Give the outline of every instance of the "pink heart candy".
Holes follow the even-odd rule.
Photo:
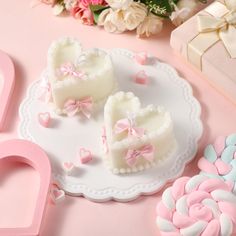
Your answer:
[[[148,84],[149,80],[148,81],[148,77],[145,71],[143,70],[141,71],[139,71],[134,77],[134,81],[135,83],[144,85]]]
[[[63,162],[62,165],[63,170],[68,173],[71,172],[74,168],[74,164],[71,162]]]
[[[145,52],[139,52],[141,53],[137,53],[134,57],[134,58],[136,61],[138,63],[142,65],[143,65],[147,64],[148,58],[147,53]]]
[[[84,148],[81,148],[79,152],[79,157],[82,164],[85,164],[89,162],[93,159],[92,155],[90,151]]]
[[[65,192],[63,190],[59,189],[55,186],[53,186],[51,190],[51,198],[53,202],[53,203],[57,204],[58,203],[65,199]]]
[[[46,128],[49,127],[51,119],[50,113],[48,112],[44,112],[46,113],[39,113],[38,116],[38,120],[40,124],[41,125]]]

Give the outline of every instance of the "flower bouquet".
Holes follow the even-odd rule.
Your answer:
[[[129,0],[36,0],[52,6],[54,15],[60,15],[66,12],[73,16],[75,18],[80,20],[83,24],[90,25],[97,25],[103,27],[107,31],[113,33],[122,33],[126,31],[131,31],[136,30],[138,37],[148,37],[162,31],[164,19],[170,19],[176,27],[191,17],[195,12],[199,3],[205,3],[207,0]]]

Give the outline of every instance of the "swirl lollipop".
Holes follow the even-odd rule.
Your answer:
[[[236,184],[235,186],[236,180],[236,134],[233,134],[227,137],[223,137],[223,136],[216,139],[215,143],[212,145],[208,145],[205,149],[204,153],[204,157],[201,158],[198,163],[198,167],[199,167],[201,171],[202,172],[199,173],[212,178],[218,178],[228,182],[232,184],[233,186],[233,192],[236,193]]]
[[[236,216],[236,196],[231,191],[231,187],[227,183],[220,179],[209,178],[203,175],[197,175],[191,178],[189,177],[181,177],[174,182],[173,186],[166,189],[163,194],[161,201],[157,206],[157,224],[161,232],[161,236],[230,236],[235,232]]]

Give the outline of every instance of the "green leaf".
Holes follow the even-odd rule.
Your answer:
[[[177,0],[141,0],[146,6],[147,4],[148,9],[155,14],[160,16],[167,17],[170,15],[174,8],[174,5],[179,1]]]
[[[110,8],[108,6],[100,5],[89,5],[91,11],[93,15],[95,23],[97,24],[99,16],[103,10],[108,9],[106,8]]]
[[[95,24],[99,23],[98,22],[98,20],[100,13],[94,12],[93,11],[93,15]]]
[[[91,11],[94,12],[101,11],[109,7],[102,5],[94,5],[90,4],[89,6]]]

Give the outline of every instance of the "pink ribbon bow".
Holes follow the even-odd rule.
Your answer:
[[[115,134],[119,134],[124,132],[127,131],[128,131],[128,135],[139,137],[143,136],[145,132],[146,131],[142,128],[139,128],[134,126],[134,122],[130,119],[128,118],[124,118],[126,119],[122,119],[116,122],[115,127]]]
[[[69,76],[67,75],[72,76],[78,78],[83,79],[85,74],[83,72],[77,71],[76,70],[75,65],[71,63],[66,63],[62,65],[59,69],[59,73],[64,76]]]
[[[126,155],[125,158],[127,164],[131,167],[135,165],[139,157],[140,159],[141,157],[151,162],[154,158],[154,149],[153,145],[149,144],[142,147],[142,148],[138,150],[130,149],[128,150]]]
[[[64,110],[68,116],[73,116],[78,112],[80,111],[85,116],[89,119],[91,116],[92,109],[93,103],[92,97],[86,97],[82,99],[77,101],[72,99],[67,100],[64,106]]]

